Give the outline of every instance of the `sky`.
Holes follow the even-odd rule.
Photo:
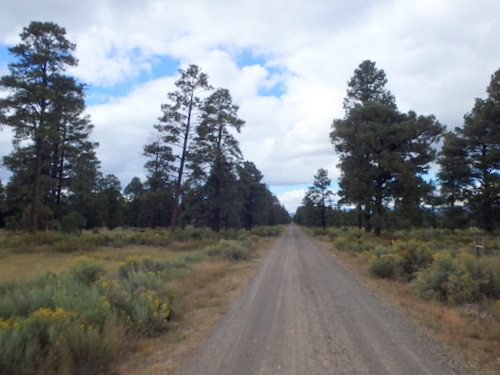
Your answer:
[[[472,109],[476,97],[484,98],[492,74],[500,68],[500,0],[144,0],[3,0],[0,4],[0,76],[8,74],[7,64],[12,61],[7,48],[20,42],[19,33],[32,21],[51,21],[66,29],[66,38],[77,45],[75,54],[80,64],[67,72],[90,87],[86,93],[87,111],[95,127],[90,139],[101,144],[97,152],[103,174],[116,174],[124,188],[134,176],[145,178],[143,150],[161,114],[160,105],[168,102],[167,93],[174,91],[179,69],[195,64],[208,74],[210,85],[229,89],[235,104],[239,105],[239,115],[246,123],[237,137],[245,159],[253,162],[263,174],[265,182],[290,212],[295,212],[319,168],[327,168],[335,192],[340,172],[337,167],[339,159],[329,139],[332,120],[345,117],[342,105],[348,82],[361,62],[368,59],[385,71],[388,81],[387,88],[392,92],[400,111],[414,110],[420,115],[433,115],[450,130],[463,124],[463,116]],[[11,151],[11,130],[5,127],[0,132],[0,158]],[[0,179],[5,183],[9,177],[8,171],[0,166]]]

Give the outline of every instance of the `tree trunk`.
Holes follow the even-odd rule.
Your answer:
[[[186,129],[184,136],[183,145],[180,163],[175,189],[174,201],[174,205],[172,213],[171,228],[174,229],[177,227],[177,222],[180,210],[180,201],[182,189],[182,184],[183,172],[186,160],[189,137],[191,125],[191,117],[193,106],[194,94],[194,90],[191,95],[188,111]]]
[[[37,137],[36,143],[36,147],[35,166],[33,183],[32,192],[32,200],[31,205],[29,229],[32,234],[36,233],[38,226],[38,220],[40,205],[41,181],[43,161],[43,139]]]

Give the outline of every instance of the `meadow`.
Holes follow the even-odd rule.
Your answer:
[[[252,260],[269,239],[280,234],[283,228],[260,227],[248,232],[226,231],[218,234],[206,229],[187,229],[178,231],[121,229],[110,231],[103,230],[78,234],[63,234],[55,232],[40,232],[35,235],[1,232],[0,237],[0,374],[103,374],[116,372],[119,367],[123,373],[133,373],[132,368],[127,365],[132,352],[147,352],[158,338],[164,338],[182,329],[186,317],[196,312],[221,303],[221,296],[232,286],[226,284],[222,289],[214,286],[244,264]],[[147,362],[142,354],[142,362]]]
[[[444,341],[456,351],[457,355],[486,374],[497,374],[500,369],[500,250],[497,236],[473,229],[456,231],[433,229],[418,229],[383,233],[381,237],[376,237],[356,228],[330,228],[324,229],[313,228],[308,231],[313,235],[332,244],[332,253],[384,296],[389,303],[397,304],[421,325],[429,329],[431,334]],[[474,237],[484,239],[484,248],[475,249]]]

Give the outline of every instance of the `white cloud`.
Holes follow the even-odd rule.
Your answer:
[[[97,152],[102,164],[103,174],[116,174],[121,180],[124,188],[134,176],[144,177],[144,171],[143,166],[146,160],[142,156],[142,149],[153,131],[153,126],[161,115],[160,106],[166,99],[167,93],[174,88],[174,78],[169,77],[148,82],[136,88],[131,94],[126,97],[119,98],[107,104],[91,106],[88,110],[95,127],[92,138],[101,142]]]
[[[296,211],[297,208],[301,203],[308,189],[297,189],[289,191],[283,193],[277,194],[277,196],[281,203],[284,205],[288,212],[292,213]]]
[[[17,44],[19,31],[32,20],[53,21],[67,29],[69,39],[77,44],[78,68],[71,72],[83,82],[112,90],[116,85],[133,83],[128,92],[106,103],[89,107],[95,127],[93,138],[101,144],[98,152],[104,172],[117,174],[125,186],[132,176],[143,174],[142,149],[160,112],[160,104],[166,102],[166,94],[173,89],[174,77],[157,77],[146,83],[142,81],[152,70],[156,60],[166,57],[180,61],[182,67],[195,63],[208,73],[212,86],[229,88],[246,124],[238,138],[246,158],[254,162],[264,174],[266,183],[271,185],[310,184],[317,168],[328,168],[333,179],[339,175],[336,165],[338,161],[329,140],[330,125],[333,119],[343,117],[342,100],[354,69],[365,59],[374,60],[387,74],[389,88],[393,93],[401,110],[414,110],[420,114],[435,114],[438,120],[452,128],[461,125],[463,115],[470,110],[476,97],[484,97],[491,74],[500,67],[498,48],[500,44],[500,2],[493,0],[407,0],[348,1],[340,0],[240,0],[183,0],[90,0],[83,2],[69,2],[65,0],[47,0],[42,8],[36,0],[4,0],[0,6],[0,43]],[[280,83],[283,94],[279,98],[260,94]],[[242,54],[254,55],[260,63],[241,67]],[[9,135],[5,130],[0,133],[0,147]]]

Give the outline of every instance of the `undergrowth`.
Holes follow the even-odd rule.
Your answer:
[[[190,282],[193,265],[214,258],[235,261],[248,259],[261,236],[278,235],[281,231],[262,228],[249,232],[216,234],[204,229],[190,229],[173,233],[167,230],[147,231],[124,231],[111,234],[88,233],[80,235],[45,232],[36,235],[22,234],[10,234],[4,237],[1,247],[11,252],[91,251],[100,246],[119,247],[134,244],[154,246],[166,246],[172,243],[199,243],[198,248],[169,262],[164,262],[140,255],[129,256],[119,266],[116,274],[110,274],[101,262],[88,256],[79,257],[67,271],[59,274],[49,272],[29,280],[21,282],[5,281],[0,283],[0,375],[58,374],[107,374],[113,372],[113,361],[123,347],[126,335],[128,341],[135,337],[160,335],[168,330],[181,294],[169,290],[167,285],[177,285],[183,280]]]
[[[493,237],[486,237],[486,243],[489,250],[485,256],[477,257],[473,255],[473,235],[483,234],[476,230],[468,230],[460,231],[423,229],[390,233],[378,238],[357,228],[329,228],[325,230],[312,230],[313,234],[321,236],[331,241],[338,251],[351,251],[366,263],[370,272],[375,276],[383,278],[394,279],[404,282],[410,282],[416,294],[425,299],[434,299],[451,304],[476,303],[489,299],[500,300],[500,250],[495,249],[496,244]]]

